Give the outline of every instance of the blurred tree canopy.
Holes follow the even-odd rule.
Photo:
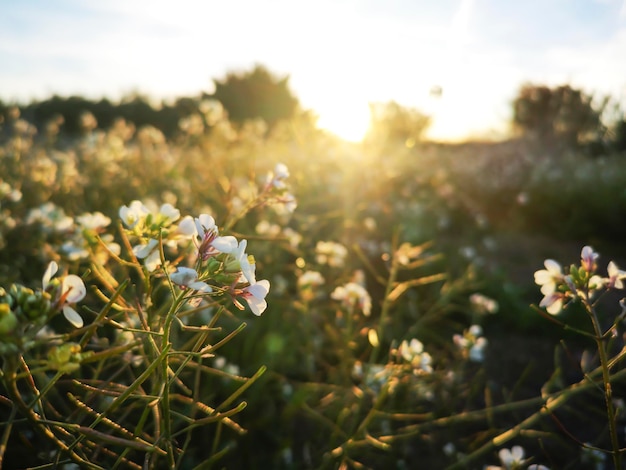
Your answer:
[[[63,121],[63,133],[70,135],[80,134],[81,129],[80,116],[85,112],[90,112],[96,119],[99,127],[105,129],[110,127],[117,118],[122,118],[140,127],[146,125],[151,125],[159,129],[166,135],[172,137],[178,130],[178,124],[180,119],[198,111],[201,98],[179,98],[172,104],[163,103],[159,106],[154,106],[147,97],[136,93],[124,97],[118,104],[104,98],[97,101],[93,101],[79,96],[61,97],[56,95],[46,100],[33,102],[25,106],[20,106],[22,116],[40,128],[50,121],[62,115]]]
[[[279,120],[292,118],[295,114],[299,104],[297,99],[290,91],[288,85],[289,77],[278,78],[261,65],[256,65],[252,71],[240,73],[228,73],[223,80],[213,80],[215,85],[215,91],[210,97],[221,102],[228,113],[229,118],[235,122],[242,122],[249,119],[263,118],[270,128]]]
[[[425,131],[428,127],[430,123],[430,117],[424,114],[415,108],[405,107],[394,101],[379,103],[370,103],[370,127],[366,136],[366,142],[375,143],[382,145],[398,145],[411,147],[421,140]]]
[[[609,101],[608,97],[604,98],[594,105],[594,97],[568,85],[563,85],[553,88],[540,85],[526,84],[521,87],[513,103],[513,125],[524,133],[534,135],[542,144],[553,145],[578,146],[583,143],[602,138],[606,132],[606,128],[602,122],[601,117]]]

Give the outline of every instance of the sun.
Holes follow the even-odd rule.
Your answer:
[[[370,112],[368,103],[360,101],[346,101],[339,100],[315,106],[315,110],[319,117],[317,126],[331,133],[346,141],[358,143],[363,140],[368,130],[370,123]]]

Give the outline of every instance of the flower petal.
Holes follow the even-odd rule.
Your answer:
[[[65,305],[62,310],[65,317],[75,328],[80,328],[84,325],[83,320],[81,316],[69,305]]]
[[[270,284],[268,280],[261,280],[254,284],[253,284],[246,288],[246,291],[256,297],[260,297],[265,298],[268,293],[270,288]]]
[[[186,216],[178,223],[178,231],[185,236],[190,237],[196,236],[198,234],[194,219],[190,216]]]
[[[176,272],[170,274],[171,281],[178,285],[184,286],[188,286],[194,282],[198,279],[198,274],[194,269],[186,267],[178,267]]]
[[[258,298],[254,296],[244,297],[244,298],[248,304],[251,310],[256,316],[260,316],[267,308],[267,302],[262,298]]]
[[[237,248],[238,243],[234,236],[224,236],[222,237],[216,237],[211,244],[214,248],[223,253],[230,253]]]
[[[72,274],[71,274],[64,277],[62,283],[62,290],[65,295],[66,293],[66,301],[69,303],[75,303],[81,301],[85,297],[86,293],[86,288],[84,283],[80,277]]]
[[[56,262],[55,261],[51,261],[48,266],[43,276],[42,281],[43,289],[45,290],[49,284],[51,278],[55,275],[58,270],[58,266]]]
[[[191,283],[186,286],[194,290],[205,293],[210,293],[214,290],[209,285],[204,282],[200,281],[196,281]]]

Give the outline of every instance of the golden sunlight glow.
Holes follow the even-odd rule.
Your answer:
[[[318,126],[349,142],[361,142],[365,136],[369,127],[370,121],[370,112],[367,102],[347,102],[338,100],[331,103],[326,103],[326,106],[317,106],[316,111],[319,115]]]

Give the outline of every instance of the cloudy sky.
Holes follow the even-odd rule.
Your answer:
[[[367,102],[394,100],[406,106],[417,107],[435,116],[431,137],[455,139],[501,129],[510,117],[510,103],[521,83],[528,81],[551,85],[568,83],[591,92],[608,93],[626,102],[626,0],[526,0],[522,2],[503,0],[175,0],[0,0],[0,99],[24,101],[45,98],[53,94],[117,98],[134,91],[160,98],[197,95],[202,91],[212,92],[212,78],[222,78],[228,70],[249,70],[258,62],[279,75],[289,75],[291,88],[305,107],[317,111],[321,125],[350,138],[363,132],[368,120]],[[439,98],[429,92],[437,85],[444,91]]]

